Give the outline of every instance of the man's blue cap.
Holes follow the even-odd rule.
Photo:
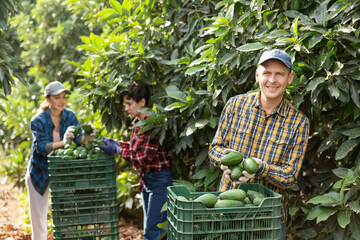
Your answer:
[[[260,65],[269,60],[274,59],[278,60],[285,64],[291,71],[292,67],[292,64],[290,56],[284,51],[276,49],[272,50],[268,50],[263,53],[259,61],[258,65]]]

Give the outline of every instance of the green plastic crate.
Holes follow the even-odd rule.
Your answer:
[[[64,192],[55,192],[51,193],[51,204],[52,210],[58,211],[67,209],[76,211],[78,209],[82,209],[98,207],[109,205],[114,205],[117,201],[117,192],[116,188],[100,188],[102,189],[90,190],[80,190]]]
[[[100,224],[89,224],[69,226],[70,225],[64,225],[54,226],[54,239],[57,240],[86,240],[119,240],[119,230],[118,221],[111,221],[107,222],[104,222]]]
[[[111,221],[118,220],[118,213],[116,193],[116,188],[104,188],[91,193],[78,192],[72,193],[56,193],[51,197],[52,206],[53,222],[55,226],[62,225],[89,224],[100,223],[104,221]]]
[[[96,159],[83,159],[65,160],[60,157],[48,155],[48,164],[50,184],[50,190],[51,192],[87,189],[91,189],[112,187],[116,187],[115,161],[113,155],[102,154]]]
[[[190,239],[199,240],[207,239],[212,240],[230,240],[234,239],[269,240],[273,240],[280,239],[281,221],[281,195],[271,190],[260,184],[252,183],[248,183],[238,186],[245,191],[252,190],[262,193],[265,197],[260,206],[248,207],[220,208],[207,208],[200,202],[189,201],[178,199],[179,196],[183,196],[189,199],[194,199],[206,193],[205,192],[189,193],[187,189],[183,186],[170,186],[167,190],[167,218],[168,224],[167,235],[169,240],[175,240],[179,239],[186,240]],[[211,192],[217,196],[222,192]]]

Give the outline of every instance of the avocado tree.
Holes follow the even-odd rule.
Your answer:
[[[256,90],[254,75],[259,56],[264,49],[279,48],[289,52],[293,60],[295,77],[292,85],[287,88],[287,96],[295,106],[307,115],[311,123],[311,134],[307,153],[296,192],[297,196],[301,193],[302,198],[294,198],[291,209],[292,223],[291,236],[315,238],[318,231],[320,235],[332,235],[336,231],[344,238],[358,238],[357,231],[348,219],[359,222],[358,205],[350,201],[360,191],[352,177],[358,177],[357,173],[351,174],[359,160],[360,137],[359,64],[359,16],[360,2],[352,0],[302,1],[297,0],[269,1],[260,0],[186,1],[116,1],[112,0],[109,7],[94,14],[87,22],[106,21],[105,30],[100,34],[93,33],[82,37],[83,44],[78,46],[88,56],[85,62],[70,62],[79,68],[83,83],[82,89],[88,93],[95,110],[102,114],[102,121],[109,131],[120,126],[118,122],[125,123],[117,94],[131,81],[142,81],[151,85],[155,94],[152,100],[154,108],[146,110],[154,117],[141,123],[159,135],[161,140],[174,156],[174,165],[180,177],[189,173],[205,190],[216,185],[220,173],[210,167],[207,157],[208,145],[212,139],[222,107],[231,96]],[[317,216],[317,228],[310,231],[314,217]],[[334,209],[340,208],[329,215],[328,208]],[[334,198],[327,202],[322,200],[328,199],[327,193]],[[330,220],[333,215],[337,221],[321,222]],[[349,193],[346,198],[342,197],[345,192]],[[318,197],[306,203],[311,197]],[[319,207],[311,208],[316,203]],[[352,190],[347,192],[349,186]]]
[[[14,50],[8,40],[9,24],[8,20],[12,14],[13,15],[22,10],[20,0],[5,0],[0,2],[0,90],[1,88],[0,96],[3,100],[7,100],[6,96],[11,94],[12,86],[16,86],[16,81],[18,80],[27,87],[27,83],[25,80],[17,70],[20,66],[22,62],[14,55]],[[4,106],[0,105],[0,110],[5,112]]]
[[[294,81],[287,89],[287,96],[295,106],[307,115],[311,124],[309,143],[298,185],[291,200],[290,219],[288,237],[308,239],[313,238],[358,239],[359,208],[360,122],[359,82],[360,78],[359,60],[360,2],[355,0],[308,0],[228,0],[216,1],[206,0],[192,1],[170,0],[160,1],[144,0],[77,1],[73,0],[61,1],[52,0],[24,4],[25,14],[14,19],[24,51],[22,55],[24,61],[29,67],[29,74],[35,82],[45,83],[51,80],[69,81],[75,90],[79,91],[101,122],[110,136],[127,138],[129,122],[123,113],[120,93],[130,81],[141,81],[151,85],[153,92],[151,103],[153,108],[144,110],[151,115],[147,120],[139,123],[144,125],[144,131],[151,129],[159,135],[163,146],[169,150],[177,177],[193,181],[200,190],[216,190],[221,170],[210,165],[207,156],[208,147],[215,133],[219,116],[224,105],[231,96],[257,90],[254,76],[257,63],[262,51],[266,49],[279,48],[287,51],[293,59]],[[120,176],[125,190],[131,188],[131,174],[124,173]],[[33,25],[33,31],[28,31],[26,27]],[[40,87],[37,83],[33,89],[39,91]],[[34,98],[39,100],[39,94]]]

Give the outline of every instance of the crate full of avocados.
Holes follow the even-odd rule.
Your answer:
[[[255,183],[245,183],[239,185],[238,189],[234,189],[221,192],[189,192],[185,186],[172,186],[168,187],[167,196],[167,233],[168,239],[198,240],[203,239],[250,239],[255,240],[272,239],[280,239],[281,219],[281,195],[267,188],[263,185]]]
[[[48,156],[48,164],[50,183],[50,188],[51,192],[73,191],[74,190],[91,189],[116,187],[115,161],[113,155],[106,154],[94,146],[102,144],[101,140],[89,141],[85,146],[78,146],[73,142],[65,146],[64,149],[58,149],[51,152]]]

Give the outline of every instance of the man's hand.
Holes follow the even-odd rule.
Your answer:
[[[96,130],[94,126],[91,126],[92,130],[92,132],[93,133],[89,134],[84,131],[84,135],[83,135],[85,140],[89,141],[93,139],[94,138],[96,134]]]
[[[64,140],[63,138],[64,144],[64,145],[68,144],[72,144],[71,143],[73,140],[74,136],[75,126],[69,126],[66,131],[64,135]]]
[[[115,153],[119,154],[119,151],[121,147],[117,145],[117,141],[114,140],[110,138],[103,138],[102,141],[107,145],[97,145],[95,146],[99,148],[103,151],[109,154],[113,154]]]
[[[227,153],[232,152],[237,151],[229,148],[228,148],[224,150],[224,154],[229,154]]]
[[[248,173],[245,169],[243,172],[242,170],[243,176],[238,179],[240,180],[236,182],[237,184],[241,183],[245,183],[249,181],[251,179],[255,178],[255,173],[253,174]],[[260,170],[262,166],[262,160],[257,158],[254,158],[253,156],[253,158],[257,163],[259,167]],[[241,164],[240,164],[241,166],[243,165]]]
[[[223,171],[226,176],[226,178],[230,178],[231,170],[228,166],[224,165],[221,164],[220,169],[223,170]],[[235,151],[235,150],[227,148],[227,149],[224,150],[224,155],[229,153],[230,152]]]
[[[226,176],[226,178],[230,178],[231,170],[228,166],[224,165],[221,164],[220,169],[223,170],[223,171]]]
[[[103,140],[102,141],[107,144],[110,143],[108,144],[113,144],[117,145],[117,140],[112,139],[112,138],[105,137],[101,139]]]

